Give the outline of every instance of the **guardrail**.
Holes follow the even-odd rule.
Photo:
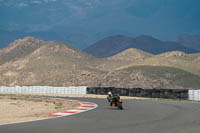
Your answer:
[[[0,93],[16,93],[14,94],[18,93],[21,94],[19,93],[30,94],[86,94],[86,90],[87,88],[86,86],[72,87],[59,87],[43,86],[24,86],[20,87],[18,86],[14,87],[10,87],[0,86]]]

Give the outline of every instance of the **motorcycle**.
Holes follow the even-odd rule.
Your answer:
[[[122,103],[123,103],[120,97],[118,96],[114,96],[114,98],[112,100],[111,106],[116,107],[117,107],[122,110],[123,110],[123,108]]]

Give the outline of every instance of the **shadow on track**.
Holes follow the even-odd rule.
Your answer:
[[[123,108],[123,110],[117,109],[119,108],[116,108],[112,107],[114,108],[110,107],[104,107],[101,109],[112,110],[119,110],[117,111],[129,110],[127,108]]]

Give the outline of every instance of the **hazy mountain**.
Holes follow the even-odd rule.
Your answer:
[[[158,54],[169,51],[182,51],[188,53],[194,53],[199,51],[195,50],[194,50],[181,45],[179,43],[170,41],[162,41],[152,37],[151,36],[143,35],[136,37],[136,38],[119,35],[115,36],[107,37],[91,45],[87,48],[84,51],[94,56],[102,58],[103,57],[107,57],[112,56],[129,48],[136,48],[144,51],[150,53],[154,54]]]
[[[200,35],[192,35],[188,34],[184,34],[180,36],[174,41],[176,41],[181,44],[187,47],[200,51]]]
[[[200,85],[200,75],[198,66],[200,65],[200,58],[199,54],[190,55],[180,52],[165,53],[160,55],[154,55],[135,49],[128,49],[118,54],[108,58],[99,59],[87,54],[67,44],[51,41],[47,42],[31,37],[26,37],[26,38],[15,41],[6,48],[0,50],[0,85],[8,86],[25,85],[39,85],[62,86],[78,86],[82,85],[95,87],[100,86],[107,86],[133,88],[133,87],[154,88],[188,88],[197,89]]]
[[[89,48],[84,49],[84,51],[97,57],[108,57],[116,54],[123,51],[124,50],[131,47],[129,47],[129,46],[134,43],[135,43],[133,38],[128,37],[120,35],[116,35],[118,36],[114,36],[103,38],[105,39],[100,40],[93,44],[88,47]]]
[[[187,53],[195,53],[199,52],[199,51],[191,49],[181,45],[178,43],[171,41],[162,41],[158,39],[151,37],[153,36],[141,35],[143,36],[139,36],[135,38],[135,45],[136,43],[135,47],[144,51],[154,54],[160,54],[164,52],[173,51],[181,51]]]

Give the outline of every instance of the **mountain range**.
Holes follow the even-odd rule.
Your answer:
[[[108,57],[116,54],[130,48],[136,48],[144,51],[149,53],[156,54],[160,54],[165,52],[174,51],[181,51],[187,53],[196,53],[200,52],[196,48],[200,47],[200,40],[198,40],[197,39],[194,41],[195,43],[192,42],[193,39],[181,37],[184,38],[184,41],[180,42],[181,41],[162,41],[158,39],[152,37],[152,36],[143,35],[133,38],[135,37],[130,37],[119,35],[116,36],[113,36],[107,37],[89,46],[88,48],[84,49],[85,53],[86,51],[87,53],[100,58]],[[190,41],[190,45],[186,43]],[[183,45],[181,44],[185,44],[185,46]],[[200,35],[199,38],[200,39]]]
[[[115,55],[105,58],[97,58],[79,50],[67,44],[53,41],[47,42],[31,37],[25,37],[25,38],[16,40],[7,47],[0,50],[0,85],[9,86],[35,85],[66,86],[78,86],[82,85],[96,87],[101,86],[131,88],[139,87],[146,88],[163,88],[194,89],[199,89],[200,83],[200,68],[198,67],[200,64],[200,54],[188,54],[177,51],[169,52],[156,55],[133,48],[129,48]]]
[[[192,35],[188,34],[184,34],[175,39],[175,41],[183,45],[183,46],[191,48],[199,51],[200,49],[200,35]]]

